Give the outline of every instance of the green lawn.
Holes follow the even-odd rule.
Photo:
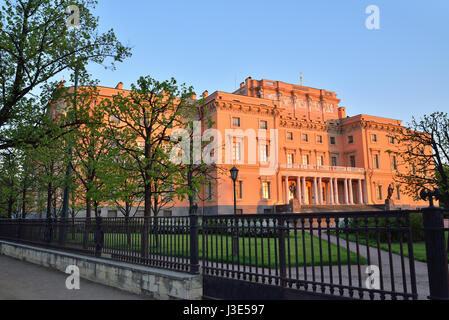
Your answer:
[[[413,242],[413,251],[414,259],[418,261],[425,262],[427,261],[425,243],[423,242]],[[401,255],[401,247],[400,243],[396,242],[391,242],[391,248],[392,252]],[[402,249],[405,257],[409,257],[408,245],[406,241],[403,241]],[[377,241],[374,239],[369,239],[369,247],[377,248]],[[388,251],[389,249],[388,243],[381,242],[379,247],[383,250]],[[349,241],[356,242],[356,234],[349,234],[348,237]],[[366,245],[366,238],[360,238],[358,242],[362,245]],[[343,234],[340,237],[345,240],[347,235]],[[446,244],[448,240],[448,235],[446,233]],[[448,262],[449,260],[449,253],[448,255]]]
[[[278,256],[279,244],[277,238],[239,237],[239,253],[236,257],[232,255],[232,237],[225,235],[207,235],[204,240],[200,233],[199,238],[199,258],[210,261],[236,263],[260,267],[275,268],[279,265],[279,259],[274,259]],[[356,253],[350,253],[343,247],[339,248],[335,245],[306,233],[303,237],[299,232],[296,236],[292,233],[285,238],[286,262],[291,267],[308,265],[307,266],[324,264],[324,266],[337,265],[339,257],[341,265],[347,265],[349,260],[351,264],[357,264],[357,257]],[[154,235],[149,237],[149,246],[150,254],[159,254],[173,256],[189,257],[189,244],[190,238],[188,234],[176,235],[159,234],[160,248],[155,247]],[[140,252],[141,233],[131,233],[130,238],[130,244],[126,242],[127,237],[125,233],[105,233],[104,249],[106,253],[110,250],[122,248],[128,251]],[[68,233],[68,242],[78,244],[82,243],[82,235],[77,233],[72,241],[72,233]],[[366,264],[366,258],[359,257],[359,264]],[[93,243],[92,234],[89,242],[92,247]],[[322,259],[320,259],[320,243],[321,245]],[[314,256],[311,254],[313,245]],[[305,246],[305,255],[303,246]]]

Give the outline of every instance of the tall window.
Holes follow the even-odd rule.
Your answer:
[[[374,155],[373,163],[374,161],[373,165],[375,169],[379,169],[380,167],[379,159],[379,155],[377,154]]]
[[[349,157],[350,167],[351,167],[355,168],[356,166],[356,159],[354,155],[352,155]]]
[[[389,136],[388,139],[390,144],[394,144],[395,142],[395,138],[391,136]]]
[[[234,143],[233,154],[233,160],[236,161],[241,161],[241,142],[236,142]]]
[[[373,142],[377,142],[378,140],[377,139],[377,135],[376,134],[372,134],[371,137],[371,141]]]
[[[267,121],[260,121],[260,129],[268,130],[266,129],[268,129],[268,125]]]
[[[235,127],[240,127],[240,118],[236,117],[233,117],[232,120],[232,126]]]
[[[391,167],[393,170],[397,170],[397,160],[396,156],[392,156],[391,161]]]
[[[302,141],[304,142],[308,142],[309,141],[308,136],[308,134],[302,134]]]
[[[378,200],[382,200],[383,199],[382,192],[382,187],[380,184],[377,189],[377,192]]]
[[[332,145],[336,145],[336,138],[334,137],[330,137],[330,144]]]
[[[243,181],[237,181],[236,184],[236,195],[237,199],[242,199],[243,197]]]
[[[324,161],[324,157],[322,156],[317,156],[317,165],[319,166],[323,166]]]
[[[288,153],[287,156],[287,164],[290,166],[292,166],[294,162],[294,154],[292,153]]]
[[[303,164],[304,165],[309,165],[309,155],[304,155],[302,156]]]
[[[271,199],[271,182],[262,182],[262,193],[263,199],[267,199],[265,200]]]
[[[293,132],[287,132],[287,140],[291,140],[289,141],[293,140]]]
[[[336,158],[336,156],[332,156],[331,159],[331,166],[335,166],[334,167],[338,166],[337,156]]]
[[[264,163],[268,162],[268,149],[269,151],[268,145],[260,145],[260,148],[259,153],[260,151],[259,160],[260,162]]]
[[[321,144],[323,142],[323,138],[322,135],[317,135],[317,143]]]
[[[348,144],[353,144],[354,142],[354,137],[352,136],[348,136]]]
[[[207,201],[211,201],[213,200],[213,196],[212,183],[211,181],[208,181],[207,186]]]

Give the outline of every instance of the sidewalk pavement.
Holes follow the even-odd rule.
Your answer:
[[[66,280],[69,275],[58,271],[15,259],[6,256],[0,255],[0,300],[104,300],[149,300],[149,298],[133,294],[113,288],[91,282],[85,279],[80,278],[80,290],[67,290],[65,284]]]

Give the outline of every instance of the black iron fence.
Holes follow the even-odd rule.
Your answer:
[[[191,240],[198,242],[197,238],[191,236],[191,222],[197,223],[197,216],[190,217],[166,217],[104,218],[61,220],[46,219],[42,220],[0,220],[0,239],[60,249],[69,250],[115,260],[174,270],[197,273],[198,269],[197,250],[191,250]]]
[[[0,239],[74,251],[120,261],[194,273],[201,273],[206,277],[234,281],[241,281],[248,284],[281,288],[299,293],[309,293],[330,297],[366,299],[449,299],[448,253],[449,227],[444,225],[443,212],[435,207],[421,211],[410,211],[253,215],[238,215],[165,217],[105,218],[65,220],[0,220]],[[220,288],[226,289],[226,281]]]
[[[415,263],[413,255],[413,244],[410,220],[410,212],[376,213],[356,212],[358,213],[300,214],[252,216],[216,216],[203,218],[202,246],[206,259],[203,259],[203,274],[242,280],[252,281],[318,293],[352,298],[385,299],[418,299],[415,274]]]

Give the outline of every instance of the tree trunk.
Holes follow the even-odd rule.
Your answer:
[[[11,219],[12,217],[13,204],[13,200],[12,197],[9,197],[8,204],[8,214],[7,212],[8,219]]]
[[[26,184],[24,181],[22,192],[22,219],[25,219],[26,215]]]
[[[47,186],[47,210],[46,215],[47,219],[50,219],[51,217],[51,207],[52,189],[52,184],[50,181]]]
[[[149,253],[149,225],[150,221],[149,220],[151,216],[151,186],[149,185],[145,185],[144,196],[144,220],[141,237],[141,255],[143,258],[147,258]]]

